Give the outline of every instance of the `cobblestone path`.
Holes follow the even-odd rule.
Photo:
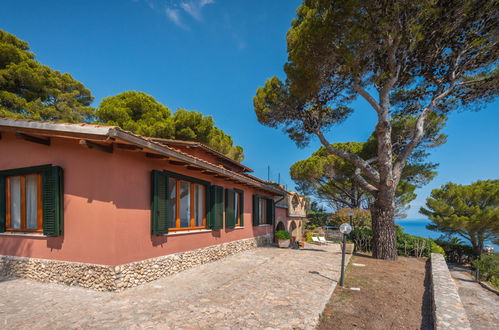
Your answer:
[[[308,245],[306,249],[299,250],[271,248],[260,248],[240,253],[212,263],[207,264],[119,293],[98,292],[77,287],[70,287],[21,279],[0,279],[0,329],[45,328],[100,328],[201,329],[238,329],[242,328],[261,329],[312,329],[336,285],[339,275],[341,256],[339,245],[324,246]]]
[[[494,293],[487,290],[474,281],[470,274],[458,266],[449,265],[450,272],[458,288],[458,292],[467,314],[469,320],[473,330],[484,330],[497,329],[499,322],[499,297]]]

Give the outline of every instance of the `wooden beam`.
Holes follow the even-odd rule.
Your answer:
[[[215,175],[215,178],[226,178],[226,176],[220,175]]]
[[[217,173],[212,171],[207,170],[203,170],[202,172],[203,174],[207,174],[212,175]]]
[[[175,165],[186,165],[187,163],[182,161],[170,160],[169,159],[169,163]]]
[[[187,165],[186,168],[190,170],[198,171],[202,171],[202,168],[190,165]]]
[[[169,157],[163,155],[151,153],[146,153],[146,157],[148,158],[159,159],[169,159]]]
[[[116,146],[117,148],[125,150],[134,151],[141,151],[144,149],[142,148],[134,145],[119,143],[117,143]]]
[[[79,141],[79,144],[89,149],[97,149],[108,153],[112,153],[113,151],[113,145],[104,145],[85,140],[84,141],[83,139]]]
[[[15,136],[24,140],[40,144],[50,146],[51,142],[51,141],[50,137],[44,138],[37,137],[29,135],[22,133],[16,133]]]

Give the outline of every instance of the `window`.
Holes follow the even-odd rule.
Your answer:
[[[206,228],[206,209],[205,205],[206,197],[206,189],[205,185],[194,183],[188,181],[169,178],[169,197],[170,201],[169,228],[171,230],[201,229]]]
[[[241,204],[242,197],[242,193],[237,191],[235,192],[234,203],[234,212],[236,215],[235,227],[240,227],[242,226],[242,222],[243,212]]]
[[[29,174],[31,175],[11,176],[6,177],[6,231],[32,232],[42,232],[42,196],[41,192],[42,178],[40,174]]]
[[[0,232],[41,233],[48,236],[57,236],[62,235],[63,227],[63,182],[62,170],[60,167],[47,165],[32,167],[0,171]]]
[[[275,207],[274,200],[270,198],[263,196],[255,194],[253,197],[253,226],[257,226],[267,224],[273,224],[275,216]]]
[[[268,214],[267,209],[267,200],[262,198],[260,198],[259,201],[259,224],[267,224],[268,222],[268,217],[267,219]]]
[[[225,202],[225,227],[228,228],[242,227],[244,225],[243,222],[244,196],[243,191],[234,189],[226,189]]]
[[[207,228],[207,208],[206,204],[208,183],[197,179],[166,171],[152,171],[151,231],[153,235],[165,235],[169,230],[177,231]]]

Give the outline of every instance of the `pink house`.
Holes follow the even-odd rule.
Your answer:
[[[22,120],[0,119],[0,275],[22,277],[112,291],[124,289],[244,250],[271,243],[278,216],[288,224],[289,212],[284,206],[289,198],[287,192],[281,187],[250,175],[251,169],[199,143],[142,137],[112,126],[54,123]]]

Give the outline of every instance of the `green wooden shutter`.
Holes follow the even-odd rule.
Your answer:
[[[5,188],[6,190],[5,182],[5,178],[4,176],[0,176],[0,232],[5,232],[6,228],[6,197]]]
[[[274,224],[275,220],[275,203],[273,199],[267,199],[267,224]]]
[[[64,197],[63,184],[63,171],[61,167],[56,166],[52,166],[42,174],[42,197],[43,219],[43,233],[47,236],[59,236],[63,235],[63,227],[64,223],[63,218],[64,211],[63,204]]]
[[[166,174],[160,171],[153,170],[151,175],[152,181],[151,185],[152,189],[151,208],[151,233],[154,235],[164,235],[168,233],[168,218],[167,220],[168,212],[168,178]]]
[[[235,191],[231,189],[226,189],[225,210],[226,210],[225,217],[226,228],[235,228],[236,219],[236,215],[234,211],[235,207]]]
[[[240,206],[240,226],[243,227],[244,225],[244,193],[243,191],[239,191],[239,196],[240,196],[239,200]]]
[[[211,216],[210,214],[211,229],[218,230],[223,228],[223,207],[224,201],[223,197],[224,193],[224,188],[220,186],[211,186],[211,197],[210,195],[211,205],[210,210]]]
[[[252,216],[253,222],[253,226],[258,226],[259,224],[259,196],[257,195],[253,195],[253,211]]]

